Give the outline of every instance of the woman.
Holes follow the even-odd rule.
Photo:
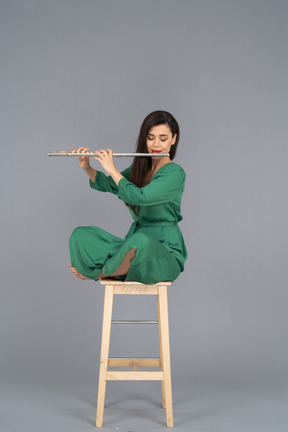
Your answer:
[[[135,157],[132,165],[120,173],[115,167],[111,149],[96,151],[95,159],[99,161],[108,176],[90,166],[89,157],[83,155],[78,158],[80,166],[90,178],[90,187],[103,192],[110,192],[126,203],[134,220],[125,239],[116,237],[97,227],[81,227],[74,229],[69,242],[71,261],[70,269],[77,278],[88,279],[114,278],[127,281],[131,280],[141,282],[145,284],[152,284],[162,281],[174,281],[184,269],[184,263],[187,257],[187,253],[182,234],[177,224],[182,218],[180,211],[180,205],[185,182],[185,172],[181,167],[173,162],[179,140],[179,126],[174,117],[166,111],[156,111],[151,113],[145,118],[141,127],[138,139],[137,152],[155,154],[170,154],[164,157]],[[73,152],[84,152],[90,149],[81,147]]]

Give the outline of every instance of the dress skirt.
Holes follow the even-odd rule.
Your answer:
[[[177,240],[181,242],[182,236],[178,226],[148,226],[138,227],[136,223],[133,223],[125,239],[117,237],[104,230],[94,226],[84,227],[79,227],[74,230],[70,238],[69,243],[71,263],[81,274],[91,279],[97,280],[104,266],[104,276],[108,276],[116,271],[123,261],[125,254],[133,248],[137,249],[135,257],[131,262],[128,274],[115,278],[125,281],[137,281],[146,284],[153,284],[162,281],[171,281],[175,280],[183,269],[183,267],[177,259],[177,250],[170,249],[168,239],[172,238],[174,246]]]

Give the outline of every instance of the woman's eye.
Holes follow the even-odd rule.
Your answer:
[[[161,142],[163,142],[167,141],[166,137],[165,139],[161,139]]]
[[[151,141],[152,139],[153,141],[153,137],[149,137],[148,135],[147,139]]]

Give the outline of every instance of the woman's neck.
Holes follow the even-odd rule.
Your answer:
[[[171,162],[170,157],[165,157],[157,159],[155,157],[154,161],[152,158],[152,164],[151,171],[154,172],[156,171],[163,166]]]
[[[145,185],[147,185],[156,172],[163,166],[167,164],[172,162],[169,157],[165,157],[158,160],[152,160],[152,165],[150,170],[147,174],[145,181]]]

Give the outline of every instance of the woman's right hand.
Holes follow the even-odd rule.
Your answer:
[[[90,167],[89,156],[83,156],[85,155],[78,157],[79,164],[82,169],[86,169]],[[89,148],[87,148],[81,147],[77,149],[71,148],[71,151],[74,153],[81,153],[90,152]]]

